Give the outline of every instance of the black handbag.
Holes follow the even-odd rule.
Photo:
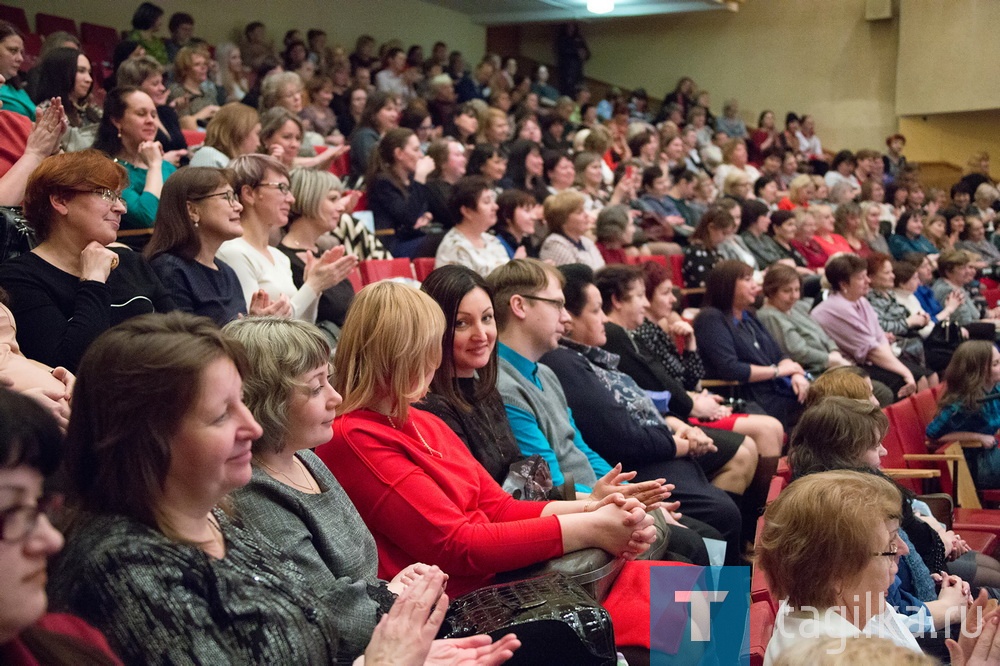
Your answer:
[[[496,640],[509,633],[515,633],[522,644],[507,663],[511,666],[570,664],[577,666],[613,666],[618,662],[611,616],[579,586],[561,574],[551,574],[539,577],[484,587],[462,596],[451,603],[439,637],[457,638],[486,633]]]
[[[927,367],[938,373],[942,373],[949,363],[954,352],[964,340],[960,326],[949,320],[945,320],[936,324],[924,342],[924,349]]]
[[[0,263],[31,251],[36,244],[34,233],[27,224],[20,207],[14,207],[0,206]]]

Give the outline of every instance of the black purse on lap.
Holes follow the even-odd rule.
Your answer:
[[[550,574],[539,577],[484,587],[464,595],[451,603],[439,637],[458,638],[487,633],[496,640],[509,633],[515,633],[522,644],[507,663],[511,666],[538,666],[556,664],[572,664],[576,666],[613,666],[618,662],[611,616],[579,586],[561,574]]]

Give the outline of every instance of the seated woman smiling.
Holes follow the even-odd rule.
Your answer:
[[[599,501],[520,502],[507,495],[439,418],[409,405],[423,397],[441,360],[445,318],[437,304],[425,294],[400,283],[385,281],[366,286],[357,296],[349,312],[337,352],[336,389],[346,398],[334,425],[333,439],[316,452],[341,482],[374,535],[379,551],[379,574],[389,578],[416,561],[432,562],[449,571],[449,589],[458,595],[489,584],[496,573],[515,569],[591,546],[631,558],[646,551],[653,536],[652,519],[639,501],[611,491]]]

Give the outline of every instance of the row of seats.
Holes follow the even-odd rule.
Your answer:
[[[943,507],[936,517],[962,536],[973,549],[988,555],[995,555],[1000,544],[1000,510],[982,508],[982,504],[1000,505],[1000,490],[976,490],[959,442],[939,447],[933,451],[925,436],[926,428],[937,412],[937,400],[944,388],[944,384],[915,394],[884,409],[890,424],[889,431],[882,444],[888,452],[883,459],[883,471],[919,495],[934,507]],[[755,565],[751,576],[750,641],[750,666],[761,666],[768,642],[773,632],[779,600],[772,595],[763,572]],[[767,504],[771,503],[790,482],[792,471],[783,457],[769,490]],[[765,524],[763,515],[758,521],[755,541],[759,539]],[[926,495],[926,491],[938,488],[946,495]]]
[[[356,292],[367,285],[381,280],[398,278],[413,279],[422,282],[434,269],[435,261],[434,257],[422,257],[411,260],[407,258],[398,258],[381,260],[375,259],[361,261],[349,277]]]

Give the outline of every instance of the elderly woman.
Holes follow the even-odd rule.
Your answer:
[[[264,432],[253,444],[253,472],[249,483],[233,495],[242,519],[273,543],[283,545],[291,555],[290,563],[300,569],[311,583],[329,586],[339,617],[341,640],[338,657],[350,660],[364,652],[379,619],[393,603],[393,597],[432,569],[421,563],[406,569],[390,582],[378,580],[376,543],[339,483],[310,449],[330,440],[330,424],[342,399],[329,384],[329,347],[320,332],[303,322],[270,318],[238,321],[224,328],[225,335],[243,345],[252,371],[245,377],[244,400]]]
[[[871,285],[867,298],[878,317],[879,325],[891,340],[895,349],[900,349],[898,355],[921,365],[926,365],[926,361],[920,331],[931,323],[930,316],[924,312],[910,313],[906,307],[896,299],[894,292],[895,285],[894,264],[890,255],[876,253],[867,257],[868,273]],[[936,375],[931,375],[930,386],[936,385]]]
[[[942,253],[938,260],[939,277],[932,285],[933,294],[938,303],[945,303],[952,293],[957,292],[964,298],[952,315],[950,319],[961,326],[973,325],[969,332],[975,337],[992,339],[988,327],[975,322],[984,322],[994,326],[1000,319],[1000,308],[988,308],[985,301],[979,293],[975,277],[976,271],[970,253],[962,250],[950,250]]]
[[[791,246],[806,260],[807,267],[818,272],[823,270],[829,256],[816,239],[818,224],[815,211],[811,207],[795,210],[796,227],[796,235],[790,242]]]
[[[595,233],[597,246],[606,264],[625,264],[633,257],[650,254],[648,247],[645,243],[638,247],[634,245],[636,228],[633,219],[632,211],[626,206],[621,204],[608,206],[601,210],[597,217]]]
[[[330,250],[318,259],[308,254],[304,262],[305,281],[298,288],[294,281],[290,262],[287,256],[269,244],[270,235],[275,230],[287,225],[290,211],[294,198],[291,194],[289,174],[284,165],[272,158],[261,155],[246,155],[233,160],[231,166],[234,174],[233,189],[243,208],[240,217],[243,235],[226,241],[219,246],[217,255],[237,273],[245,301],[250,304],[258,291],[263,290],[271,302],[276,302],[285,297],[291,303],[291,317],[316,322],[320,296],[326,290],[343,279],[337,260],[342,258],[343,250]]]
[[[543,155],[543,167],[547,186],[546,190],[547,194],[555,194],[571,189],[575,181],[576,173],[573,160],[567,152],[560,150],[547,150]]]
[[[896,356],[872,306],[866,297],[871,285],[866,261],[853,254],[842,254],[831,259],[826,268],[826,277],[831,287],[831,295],[812,310],[812,316],[849,359],[865,368],[873,378],[887,385],[897,397],[902,398],[928,386],[927,376],[933,374],[924,367]]]
[[[164,67],[151,56],[144,56],[140,58],[129,58],[120,65],[115,76],[116,87],[133,87],[141,90],[150,96],[156,106],[156,120],[157,131],[155,139],[164,149],[164,159],[175,166],[179,164],[180,158],[188,154],[186,141],[182,130],[177,112],[168,102],[168,91],[163,82]]]
[[[465,176],[455,184],[451,199],[452,216],[458,220],[457,224],[445,234],[436,252],[435,267],[453,264],[466,266],[484,277],[511,259],[498,237],[487,232],[496,224],[498,207],[495,194],[489,186],[489,182],[483,176]]]
[[[778,262],[788,262],[789,258],[785,250],[775,241],[774,236],[768,233],[772,222],[769,209],[766,204],[758,200],[746,200],[741,205],[741,218],[738,234],[747,250],[753,254],[758,266],[766,268]]]
[[[784,490],[764,513],[765,527],[756,545],[757,562],[765,573],[771,590],[781,602],[778,621],[784,630],[774,632],[766,650],[765,664],[772,665],[785,650],[805,640],[806,634],[816,638],[874,636],[886,638],[915,652],[921,652],[918,644],[899,616],[886,602],[886,594],[898,569],[898,559],[909,552],[906,544],[899,536],[900,494],[891,482],[875,475],[849,471],[830,471],[810,475],[797,481]]]
[[[530,502],[514,500],[503,491],[441,420],[409,404],[423,397],[441,360],[445,319],[438,305],[428,295],[392,281],[381,281],[360,291],[349,313],[337,352],[336,390],[346,397],[334,425],[333,439],[315,451],[341,483],[375,537],[379,553],[379,574],[385,579],[417,561],[434,561],[449,570],[449,589],[458,595],[490,583],[496,573],[521,567],[583,548],[596,547],[631,558],[645,551],[653,535],[651,520],[634,497],[618,507],[609,497],[598,502]]]
[[[682,267],[682,273],[685,287],[704,287],[706,277],[713,267],[723,259],[718,250],[722,243],[736,232],[737,224],[729,210],[721,206],[712,206],[704,214],[689,239],[689,243],[684,249],[684,259]]]
[[[810,204],[816,193],[816,187],[813,182],[811,176],[804,174],[799,174],[790,180],[788,184],[788,195],[779,202],[778,207],[782,210],[795,210],[801,208],[807,208]]]
[[[237,102],[232,102],[221,107],[207,125],[204,145],[196,151],[189,166],[225,168],[231,160],[242,155],[256,153],[260,147],[260,137],[262,126],[256,110]]]
[[[789,259],[794,265],[795,269],[800,275],[807,276],[816,275],[817,270],[809,267],[806,259],[796,248],[794,244],[799,232],[799,215],[795,212],[783,210],[778,210],[771,214],[770,231],[775,244],[780,252],[782,259]]]
[[[731,138],[722,146],[723,162],[715,171],[715,184],[720,191],[724,189],[726,180],[731,172],[741,172],[747,175],[747,183],[754,183],[760,176],[760,172],[753,166],[748,163],[748,153],[745,141],[739,138]]]
[[[809,389],[809,382],[801,365],[786,356],[767,330],[750,310],[759,292],[750,267],[737,261],[727,260],[717,265],[706,278],[705,303],[693,323],[707,377],[746,382],[745,394],[781,423],[788,432],[797,420]]]
[[[252,480],[252,444],[263,432],[242,400],[242,377],[250,367],[240,344],[226,337],[208,320],[179,313],[137,318],[102,337],[84,360],[76,397],[81,405],[66,439],[66,478],[72,501],[81,514],[68,537],[66,552],[52,578],[53,596],[65,607],[97,626],[127,663],[172,662],[211,662],[328,663],[359,652],[358,628],[344,626],[342,582],[308,576],[292,559],[303,555],[280,549],[221,509],[227,494]],[[389,660],[420,662],[430,649],[438,618],[424,614],[415,626],[402,622],[395,607],[367,645],[369,656],[396,645],[393,632],[404,630],[411,654],[398,654]],[[432,604],[441,591],[445,576],[434,569],[406,588],[398,605]],[[240,617],[240,622],[217,622],[218,617]],[[148,401],[154,401],[158,410],[147,410]]]
[[[352,193],[342,194],[343,186],[332,173],[308,169],[294,169],[290,175],[291,192],[295,199],[290,210],[287,232],[275,248],[289,259],[294,285],[300,289],[305,283],[307,265],[323,258],[318,242],[323,235],[339,230],[345,212],[356,203],[357,195]],[[348,277],[357,265],[359,257],[347,251],[347,246],[334,246],[328,256],[335,270],[331,280],[335,282],[320,294],[317,312],[317,323],[324,332],[336,334],[343,323],[355,292]]]
[[[68,128],[60,143],[64,151],[71,152],[90,148],[95,138],[101,117],[101,108],[94,104],[91,97],[94,80],[91,74],[91,62],[79,49],[62,47],[49,51],[37,66],[40,71],[39,85],[34,92],[34,99],[39,102],[38,111],[44,111],[52,98],[59,97],[66,112]]]
[[[836,221],[831,205],[817,204],[810,206],[809,211],[816,221],[816,231],[813,237],[814,241],[828,257],[841,252],[853,253],[856,251],[844,237],[835,231]]]
[[[553,195],[546,199],[543,205],[543,215],[550,233],[544,240],[539,253],[539,258],[557,265],[573,263],[583,263],[596,270],[604,266],[605,262],[593,241],[586,235],[592,227],[593,219],[585,210],[585,197],[576,191],[566,191]]]
[[[290,315],[292,310],[286,297],[271,304],[265,291],[255,292],[249,305],[245,300],[239,279],[231,267],[215,256],[219,248],[226,241],[241,237],[243,232],[240,216],[243,207],[231,186],[232,172],[204,167],[183,167],[164,185],[163,198],[152,238],[144,250],[145,256],[180,310],[211,318],[220,326],[249,313]]]
[[[52,516],[59,506],[58,497],[45,492],[46,479],[55,473],[63,454],[61,433],[54,420],[33,399],[0,388],[0,507],[0,561],[2,568],[0,591],[0,658],[8,664],[93,664],[97,666],[113,666],[121,663],[111,651],[104,637],[90,625],[71,615],[47,614],[46,561],[62,549],[64,537],[51,525]]]
[[[207,49],[200,46],[186,46],[179,51],[174,61],[175,81],[169,88],[169,98],[178,110],[182,129],[195,130],[207,123],[219,109],[217,93],[213,83],[210,88],[204,85],[208,80],[208,73],[211,56]]]
[[[177,169],[164,158],[163,146],[155,140],[157,133],[155,105],[149,95],[136,88],[115,88],[107,93],[104,106],[103,116],[94,145],[95,149],[101,151],[125,168],[129,180],[122,194],[123,201],[127,209],[122,216],[121,225],[123,229],[147,229],[153,226],[164,181]]]
[[[26,357],[50,365],[75,369],[86,348],[103,331],[127,319],[143,313],[172,310],[176,305],[145,260],[127,249],[110,249],[125,211],[122,189],[128,180],[124,169],[97,152],[90,150],[49,157],[30,175],[25,196],[25,213],[39,243],[32,251],[5,262],[0,268],[0,282],[10,295],[10,308],[17,320],[20,346]]]

